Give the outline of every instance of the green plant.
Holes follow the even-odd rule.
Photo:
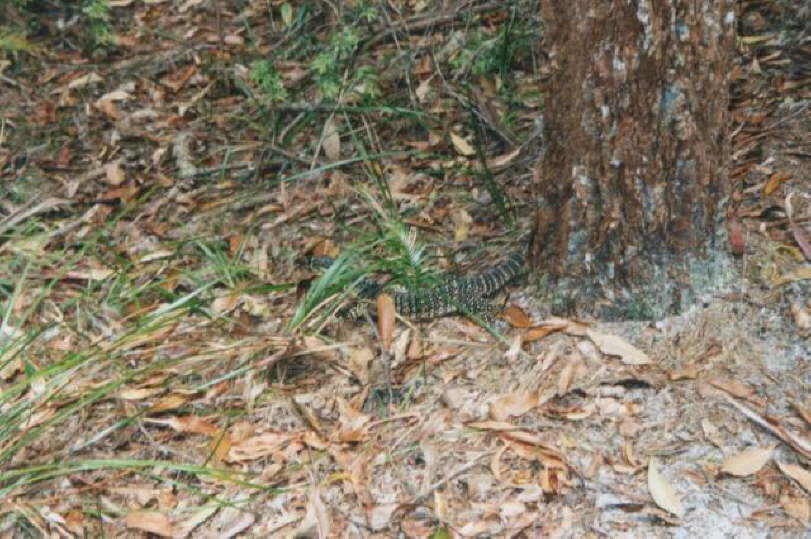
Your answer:
[[[33,53],[37,51],[38,47],[29,41],[26,35],[19,29],[2,26],[0,26],[0,51],[4,51],[13,54],[24,52],[29,53]]]
[[[513,9],[510,17],[498,30],[495,34],[485,29],[472,31],[467,35],[465,45],[450,62],[451,67],[458,73],[470,72],[474,75],[479,76],[487,74],[498,74],[504,79],[509,78],[512,66],[516,63],[530,57],[533,43],[537,38],[536,29],[532,27],[531,21],[522,22],[516,15],[517,10]]]
[[[279,102],[286,101],[288,94],[281,76],[275,69],[272,63],[268,60],[258,60],[251,63],[250,78],[268,101]]]
[[[376,223],[375,229],[347,247],[342,252],[322,275],[314,281],[305,297],[298,307],[289,325],[293,330],[318,313],[322,314],[320,320],[337,311],[345,300],[366,284],[370,275],[383,274],[390,277],[384,286],[401,285],[411,289],[434,285],[437,280],[436,274],[426,266],[426,247],[417,241],[416,231],[404,223],[393,209],[386,209],[368,192],[360,191],[371,209]]]
[[[82,11],[88,19],[91,32],[94,41],[97,46],[103,46],[110,45],[113,40],[109,5],[106,0],[85,0],[82,6]]]

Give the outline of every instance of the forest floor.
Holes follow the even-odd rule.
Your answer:
[[[543,277],[526,277],[511,285],[503,322],[492,332],[461,316],[397,325],[384,345],[376,327],[301,310],[303,283],[313,276],[296,262],[304,253],[332,254],[383,227],[443,270],[486,266],[509,250],[515,231],[530,228],[533,170],[541,143],[544,79],[548,74],[537,2],[442,2],[332,2],[86,1],[84,10],[59,8],[72,2],[31,0],[0,7],[0,536],[125,536],[533,537],[795,537],[808,534],[811,520],[811,299],[811,196],[811,11],[802,1],[740,2],[738,56],[731,80],[731,138],[729,245],[740,270],[739,286],[667,319],[619,322],[558,318],[535,299]]]

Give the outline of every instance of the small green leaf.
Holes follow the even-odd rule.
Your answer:
[[[289,3],[285,2],[286,3],[282,4],[280,10],[282,19],[285,25],[286,26],[290,26],[292,22],[293,14],[292,8]]]

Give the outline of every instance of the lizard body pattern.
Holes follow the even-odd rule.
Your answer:
[[[398,315],[408,318],[427,320],[455,314],[480,314],[489,319],[495,310],[487,299],[520,274],[526,259],[526,246],[522,246],[508,255],[505,259],[490,268],[470,276],[447,275],[440,278],[438,283],[431,287],[390,291]],[[339,315],[345,318],[358,319],[364,318],[367,313],[372,314],[368,300],[372,299],[382,292],[385,285],[368,279],[359,282],[357,294],[361,301],[340,311]],[[310,266],[323,268],[330,266],[334,260],[327,257],[313,257],[309,259]]]

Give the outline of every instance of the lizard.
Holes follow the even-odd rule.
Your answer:
[[[436,285],[424,288],[396,290],[391,292],[396,312],[403,317],[420,320],[427,320],[455,314],[480,314],[486,319],[492,318],[495,310],[488,299],[520,274],[526,259],[526,240],[520,248],[512,252],[500,262],[485,270],[470,276],[447,275],[440,278]],[[357,295],[362,300],[338,312],[341,317],[355,320],[364,318],[369,311],[369,300],[374,298],[384,290],[385,285],[369,279],[364,279],[358,285]],[[329,267],[335,260],[328,257],[309,257],[308,262],[311,267],[322,268]]]

